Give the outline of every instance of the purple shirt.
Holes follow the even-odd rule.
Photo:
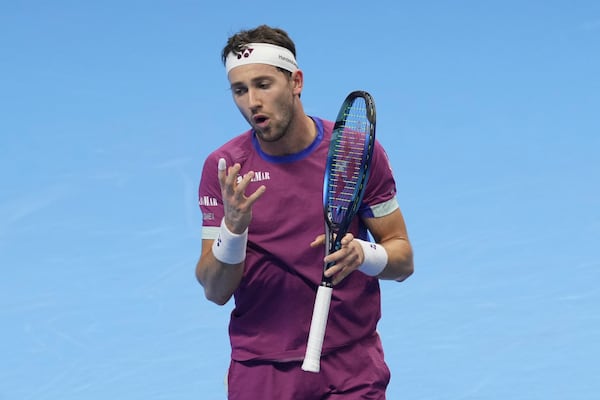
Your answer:
[[[266,191],[254,205],[252,221],[250,225],[244,275],[240,285],[234,293],[235,307],[231,314],[229,330],[232,349],[232,358],[239,361],[258,359],[283,361],[301,359],[304,355],[316,292],[322,276],[324,247],[312,248],[308,245],[325,230],[322,198],[324,173],[333,122],[313,118],[319,134],[308,148],[297,154],[279,157],[270,156],[262,152],[252,131],[248,131],[230,141],[208,156],[205,162],[199,189],[199,203],[203,216],[202,239],[215,239],[223,216],[223,207],[217,173],[218,158],[224,157],[229,167],[237,162],[241,164],[240,176],[252,170],[256,174],[245,193],[251,194],[261,185],[266,185]],[[356,271],[334,287],[323,350],[324,354],[373,334],[381,314],[379,281]],[[395,181],[386,155],[380,144],[376,142],[368,186],[359,215],[364,218],[387,215],[397,208]],[[355,219],[350,230],[357,237],[367,240],[367,232],[359,217]]]

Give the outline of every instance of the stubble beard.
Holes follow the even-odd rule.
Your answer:
[[[258,138],[264,142],[271,143],[281,140],[288,132],[294,117],[294,109],[293,104],[294,100],[293,98],[286,106],[281,108],[280,115],[280,119],[277,121],[271,120],[271,123],[265,130],[254,127],[255,132]]]

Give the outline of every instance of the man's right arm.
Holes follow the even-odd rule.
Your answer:
[[[254,176],[254,172],[250,171],[243,175],[239,183],[237,178],[241,169],[241,165],[237,163],[227,169],[225,158],[220,158],[218,162],[218,177],[223,204],[224,216],[219,229],[218,239],[203,239],[201,255],[196,267],[196,277],[204,289],[207,299],[223,306],[231,297],[239,285],[243,275],[249,226],[252,216],[252,206],[262,195],[267,188],[262,184],[252,195],[246,196],[244,192]]]
[[[243,276],[244,262],[236,264],[226,264],[216,259],[212,250],[214,240],[202,239],[202,250],[200,258],[196,266],[196,277],[204,289],[205,295],[207,299],[219,305],[223,305],[227,303],[239,285]]]

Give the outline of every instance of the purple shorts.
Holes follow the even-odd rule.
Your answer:
[[[228,374],[228,400],[236,400],[276,399],[281,400],[342,400],[384,400],[386,388],[390,379],[390,372],[385,362],[380,339],[377,334],[360,342],[331,353],[321,358],[321,369],[319,373],[301,371],[301,362],[236,361],[232,360]]]

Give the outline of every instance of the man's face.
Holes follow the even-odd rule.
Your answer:
[[[294,106],[293,81],[290,77],[273,66],[265,64],[247,64],[235,68],[230,71],[228,76],[234,101],[244,117],[255,131],[258,138],[265,142],[275,142],[282,138],[286,133],[293,115]]]

